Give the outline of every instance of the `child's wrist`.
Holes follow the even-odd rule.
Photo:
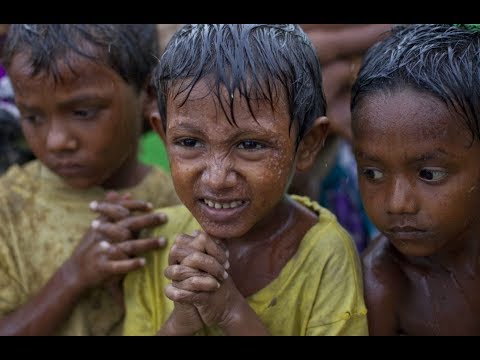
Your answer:
[[[61,280],[64,285],[66,290],[71,293],[79,296],[89,289],[91,287],[82,280],[79,272],[76,267],[73,263],[71,259],[67,259],[57,272],[57,274]]]
[[[176,318],[175,313],[175,309],[156,335],[161,336],[188,336],[193,335],[196,331],[192,330],[192,326],[184,324]]]
[[[268,332],[261,321],[258,316],[250,306],[245,298],[241,297],[236,301],[235,301],[227,312],[224,318],[218,324],[219,327],[225,335],[268,335]]]

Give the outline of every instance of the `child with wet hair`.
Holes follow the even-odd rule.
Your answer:
[[[364,281],[370,335],[480,335],[480,166],[480,31],[469,26],[454,26],[446,24],[422,24],[395,27],[391,35],[368,51],[352,92],[352,126],[361,193],[367,213],[382,235],[371,244],[363,256]]]
[[[20,126],[18,110],[14,104],[13,91],[10,81],[2,64],[1,59],[4,40],[8,31],[10,24],[0,24],[0,174],[4,173],[12,164],[21,164],[34,159],[33,155],[26,145]]]
[[[152,126],[165,141],[174,185],[183,206],[160,209],[171,219],[154,232],[169,237],[169,252],[153,251],[147,255],[147,266],[129,274],[125,280],[126,319],[125,334],[130,335],[269,335],[367,335],[367,325],[359,257],[352,239],[330,212],[308,198],[287,195],[287,189],[296,170],[307,170],[313,163],[323,143],[328,128],[320,65],[311,42],[297,24],[188,24],[181,28],[169,42],[156,70],[154,79],[158,95],[159,113],[151,117]]]
[[[157,109],[153,93],[148,91],[150,76],[158,54],[158,38],[155,24],[15,24],[10,27],[3,50],[3,62],[11,81],[20,115],[20,123],[26,139],[37,159],[22,166],[12,166],[0,180],[0,335],[101,335],[120,334],[124,315],[122,281],[124,275],[144,265],[143,251],[161,248],[166,239],[152,238],[135,239],[142,228],[160,225],[167,220],[164,215],[150,212],[152,208],[178,203],[170,178],[162,170],[139,163],[137,156],[138,141],[144,118]],[[103,211],[97,219],[95,211]]]

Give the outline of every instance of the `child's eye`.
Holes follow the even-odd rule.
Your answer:
[[[88,118],[93,116],[95,112],[94,110],[90,109],[79,109],[73,111],[74,116],[80,118]]]
[[[252,150],[259,150],[264,148],[265,146],[262,144],[258,142],[250,140],[246,140],[239,143],[238,146],[239,149]]]
[[[419,177],[424,180],[428,182],[435,182],[439,181],[443,179],[447,176],[447,174],[444,170],[434,169],[424,168],[419,171]]]
[[[176,143],[178,145],[186,147],[192,147],[192,148],[201,146],[200,145],[200,143],[198,140],[191,138],[186,138],[176,141]]]
[[[28,115],[26,116],[22,116],[21,119],[28,122],[33,125],[38,125],[40,122],[40,118],[35,115]]]
[[[374,168],[364,168],[362,172],[365,177],[370,180],[380,180],[384,176],[383,172],[378,169]]]

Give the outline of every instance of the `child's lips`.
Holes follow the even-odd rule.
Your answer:
[[[54,172],[60,175],[61,176],[76,176],[81,174],[84,172],[85,168],[84,166],[74,163],[58,163],[60,164],[55,164],[55,166],[53,166]]]
[[[206,198],[201,198],[198,202],[202,211],[210,218],[215,221],[223,222],[226,221],[238,220],[238,214],[245,209],[249,202],[245,200],[233,199],[220,201]]]
[[[233,209],[241,206],[247,202],[245,200],[235,199],[226,199],[218,200],[214,199],[204,198],[203,201],[208,207],[216,209]]]
[[[397,233],[396,232],[402,233],[415,232],[425,232],[425,231],[416,227],[410,226],[395,226],[388,229],[389,232]]]
[[[415,240],[423,238],[430,234],[430,232],[416,227],[410,226],[394,226],[385,231],[385,234],[390,238],[405,240]]]

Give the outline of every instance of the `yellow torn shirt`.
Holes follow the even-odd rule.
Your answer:
[[[99,216],[89,209],[89,203],[94,200],[102,200],[106,191],[97,186],[86,190],[77,190],[70,187],[38,161],[35,160],[21,167],[14,165],[0,178],[0,318],[17,309],[39,291],[79,244],[94,218]],[[95,288],[83,296],[69,318],[65,321],[56,334],[61,335],[100,335],[121,334],[124,312],[115,302],[109,293],[101,288]],[[138,186],[123,191],[130,191],[134,197],[152,202],[156,206],[167,206],[179,203],[170,176],[155,167]]]
[[[286,264],[277,278],[256,293],[248,297],[247,301],[273,335],[368,335],[366,309],[363,297],[362,275],[358,254],[350,236],[341,226],[331,212],[307,198],[292,195],[292,198],[313,210],[319,215],[318,223],[306,233],[296,253]],[[173,302],[164,295],[164,289],[170,282],[163,274],[168,262],[168,251],[162,250],[148,253],[146,267],[131,273],[125,278],[124,287],[126,306],[126,318],[124,324],[124,335],[155,335],[173,310]],[[168,215],[170,221],[155,230],[155,234],[167,236],[170,247],[174,243],[175,235],[181,233],[190,234],[201,227],[183,205],[160,210]],[[216,327],[212,327],[198,333],[198,335],[222,335],[221,331]]]

